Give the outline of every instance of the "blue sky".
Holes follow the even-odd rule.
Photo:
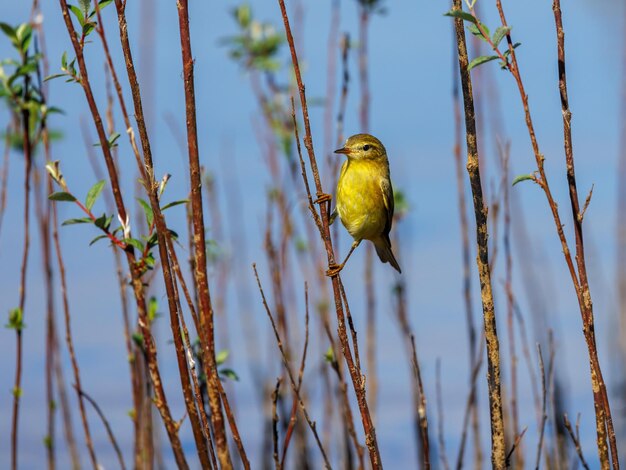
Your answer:
[[[455,456],[467,387],[467,346],[461,288],[462,275],[456,187],[452,154],[454,128],[452,98],[452,24],[442,14],[450,8],[446,2],[387,2],[387,15],[372,18],[370,33],[371,130],[384,142],[389,154],[394,185],[406,193],[412,210],[400,227],[403,275],[409,287],[410,310],[427,389],[433,431],[435,427],[435,360],[441,358],[447,449]],[[242,217],[223,216],[227,233],[238,230],[245,232],[247,260],[232,246],[234,266],[226,297],[233,365],[242,380],[231,387],[241,415],[251,417],[242,434],[253,455],[258,451],[260,407],[253,392],[248,365],[277,374],[275,347],[268,339],[267,322],[252,286],[251,263],[256,261],[268,287],[269,276],[263,248],[266,190],[272,185],[253,129],[262,120],[246,74],[229,58],[220,40],[237,32],[229,11],[236,2],[190,2],[201,161],[216,176],[221,209],[228,214],[228,187],[235,179],[242,190]],[[595,185],[586,228],[588,255],[601,355],[608,384],[615,385],[621,367],[609,344],[617,324],[614,273],[616,179],[622,90],[623,6],[614,0],[572,1],[563,3],[575,156],[580,193]],[[97,398],[128,450],[131,427],[126,413],[131,406],[112,258],[105,245],[87,247],[94,234],[91,227],[74,226],[61,229],[68,271],[73,324],[85,388]],[[511,190],[523,211],[526,229],[533,242],[533,252],[523,254],[534,261],[542,285],[549,285],[548,324],[555,329],[559,370],[569,392],[566,408],[571,416],[581,411],[586,457],[595,464],[593,410],[579,314],[544,196],[529,182]],[[177,143],[164,119],[169,115],[184,129],[183,89],[175,2],[156,1],[153,6],[157,24],[154,44],[140,34],[139,2],[128,2],[131,41],[142,84],[153,88],[146,98],[157,174],[172,173],[166,200],[186,198],[186,175]],[[515,40],[522,42],[518,57],[552,188],[571,236],[563,159],[561,110],[557,88],[555,31],[550,1],[529,0],[524,2],[504,2]],[[411,432],[409,376],[389,294],[395,276],[387,264],[375,267],[379,298],[378,326],[380,394],[377,418],[382,457],[394,466],[415,458]],[[38,235],[34,233],[26,311],[26,341],[21,456],[24,468],[37,468],[44,463],[44,303]],[[95,181],[80,134],[80,119],[89,119],[82,89],[54,80],[49,101],[67,111],[52,122],[66,137],[53,148],[72,191],[83,195]],[[535,166],[513,77],[489,63],[477,71],[491,75],[501,99],[499,111],[489,96],[482,106],[484,123],[498,115],[511,145],[512,174],[531,172]],[[0,238],[0,313],[16,306],[21,243],[22,159],[13,153],[7,210]],[[302,59],[308,98],[325,98],[327,41],[331,1],[305,3]],[[56,2],[44,2],[44,21],[52,73],[59,67],[62,52],[72,49]],[[358,250],[343,274],[360,338],[365,337],[362,271],[365,250]],[[10,416],[14,332],[1,330],[0,343],[0,416]],[[263,358],[247,358],[241,326],[241,308],[250,308],[265,354]],[[166,322],[159,324],[160,358],[174,398],[178,380]],[[102,49],[95,37],[86,54],[100,107],[105,104]],[[350,59],[351,80],[345,129],[348,134],[357,133],[359,93],[355,52]],[[520,365],[523,417],[529,430],[524,439],[527,450],[534,449],[536,433],[527,376]],[[493,278],[502,349],[509,347],[504,324],[505,298],[501,287],[502,253]],[[497,176],[492,134],[480,135],[485,151],[485,186],[489,194]],[[28,19],[30,2],[5,2],[0,8],[1,20],[14,25]],[[252,1],[255,16],[282,29],[277,2]],[[357,37],[356,1],[341,1],[341,29]],[[112,6],[103,15],[119,72],[124,76]],[[123,135],[120,144],[124,183],[131,195],[134,174],[132,156]],[[318,159],[329,149],[323,149],[323,107],[310,109]],[[324,344],[314,337],[317,355],[311,355],[308,371],[314,398]],[[99,453],[106,464],[114,457],[94,415],[92,421]],[[8,464],[9,420],[0,421],[0,467]],[[528,324],[532,325],[517,263],[514,281]],[[154,68],[149,77],[142,65],[145,46],[156,49]],[[184,228],[183,209],[177,207],[167,216],[170,226]],[[487,25],[496,24],[492,3],[478,1]],[[484,375],[480,376],[484,432],[488,424]],[[296,218],[304,195],[298,190],[291,197]],[[59,207],[63,218],[77,216],[74,206]],[[11,54],[7,40],[0,40],[0,58]],[[174,413],[182,416],[182,401],[172,398]],[[294,317],[303,322],[300,292]],[[340,250],[347,249],[349,240],[341,228]],[[0,128],[7,122],[7,112],[1,111]],[[253,297],[241,300],[240,292],[250,292]],[[303,280],[298,277],[293,280],[299,291]],[[187,428],[183,437],[193,442]],[[155,292],[163,296],[158,280]]]

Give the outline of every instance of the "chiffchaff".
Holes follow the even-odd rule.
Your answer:
[[[350,256],[362,240],[371,240],[381,261],[390,263],[397,271],[402,272],[392,252],[389,235],[392,224],[394,209],[394,200],[387,155],[384,145],[374,136],[367,134],[357,134],[348,138],[343,148],[334,152],[348,156],[342,167],[337,187],[336,200],[336,207],[331,216],[331,225],[338,215],[343,225],[354,239],[351,249],[341,265],[332,266],[327,273],[330,276],[337,274],[344,266]]]

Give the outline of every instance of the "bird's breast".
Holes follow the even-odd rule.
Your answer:
[[[348,162],[344,164],[337,188],[337,211],[342,223],[354,239],[375,239],[383,232],[387,218],[380,180],[388,174],[388,170],[382,165],[376,162]]]

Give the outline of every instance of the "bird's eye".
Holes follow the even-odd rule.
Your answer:
[[[363,150],[366,151],[368,151],[371,147],[371,146],[367,144],[363,146]]]

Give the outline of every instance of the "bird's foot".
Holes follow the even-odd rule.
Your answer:
[[[344,267],[345,263],[343,263],[340,265],[338,265],[334,263],[333,263],[329,265],[329,269],[325,272],[326,276],[330,277],[334,277],[338,275]]]
[[[324,193],[321,193],[317,194],[318,198],[313,202],[316,204],[321,204],[325,202],[331,201],[332,197],[330,194]]]

